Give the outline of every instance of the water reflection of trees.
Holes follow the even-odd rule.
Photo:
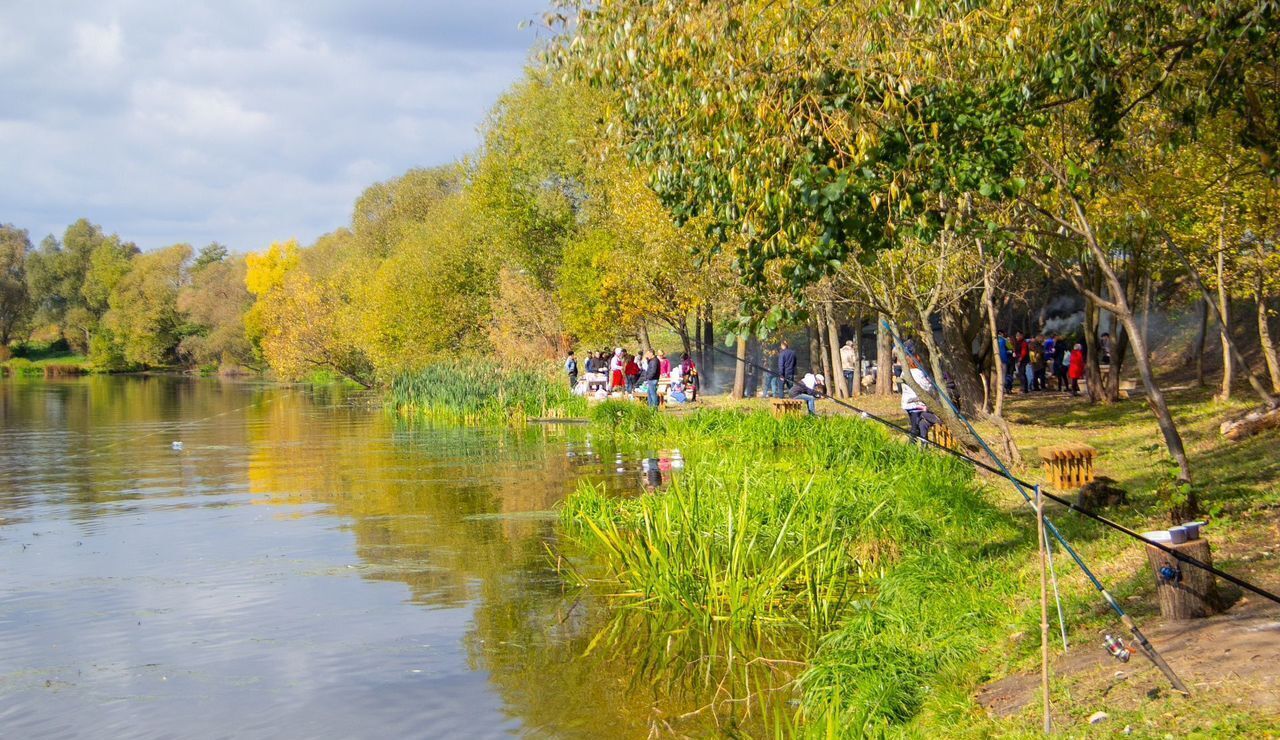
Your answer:
[[[742,716],[741,699],[760,696],[757,684],[780,685],[791,673],[771,663],[726,671],[728,646],[681,645],[667,629],[660,635],[645,634],[650,623],[612,616],[597,602],[570,591],[555,562],[562,547],[552,517],[534,513],[550,511],[576,481],[575,460],[558,451],[572,431],[537,428],[494,431],[460,428],[418,429],[393,416],[337,407],[319,413],[308,399],[292,398],[261,407],[261,419],[250,424],[249,488],[264,504],[326,504],[332,513],[348,519],[366,578],[406,583],[413,602],[436,608],[472,604],[475,622],[465,641],[474,667],[486,671],[512,713],[530,728],[557,735],[634,736],[667,731],[698,734]],[[638,485],[636,477],[628,475],[625,485]]]

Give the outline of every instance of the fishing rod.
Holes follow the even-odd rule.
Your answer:
[[[1043,490],[1041,496],[1064,506],[1069,510],[1093,520],[1138,541],[1162,551],[1180,562],[1202,569],[1239,587],[1280,605],[1280,596],[1192,556],[1150,539],[1135,531],[1098,513],[1079,505],[1075,502]],[[968,455],[962,451],[949,448],[924,438],[923,443],[993,474],[1006,478],[1012,483],[1028,488],[1034,488],[1034,484],[1016,477],[1004,466],[997,467]],[[864,410],[841,399],[827,395],[828,399],[840,406],[859,414],[862,418],[875,421],[895,431],[912,437],[910,431],[889,420]],[[738,361],[767,375],[778,375],[760,365],[739,357],[734,353],[694,338],[694,345]],[[784,384],[794,385],[795,381],[780,377]],[[1000,459],[988,450],[993,460]]]
[[[1189,695],[1189,691],[1151,644],[1132,619],[1106,589],[1076,551],[1069,545],[1056,527],[1045,517],[1046,528],[1070,556],[1141,646],[1144,654],[1166,676],[1177,691]],[[1000,467],[994,468],[965,454],[954,451],[929,440],[917,437],[909,431],[890,421],[828,395],[829,399],[844,407],[859,413],[863,418],[872,419],[889,428],[954,455],[1011,480],[1026,502],[1030,502],[1029,497],[1020,483],[994,454],[964,417],[956,413],[987,452]],[[732,358],[769,375],[768,370],[735,354],[712,346],[711,350]],[[786,378],[781,378],[784,384],[795,382]],[[695,340],[699,347],[706,347],[701,340]],[[890,327],[896,342],[900,341]]]
[[[1043,521],[1045,528],[1071,557],[1106,602],[1115,612],[1142,649],[1144,654],[1166,677],[1177,691],[1189,695],[1189,691],[1177,675],[1158,652],[1134,621],[1123,609],[1048,517],[1043,515],[1043,510],[1037,506],[1037,514]],[[980,446],[999,468],[1003,476],[1009,479],[1028,505],[1035,506],[1022,483],[1017,480],[967,419],[943,391],[937,394],[973,436]],[[918,356],[907,349],[901,339],[888,323],[882,320],[882,324],[890,333],[903,355],[911,357],[917,367],[934,388],[938,388],[937,382],[922,366]],[[1037,495],[1043,495],[1042,491],[1036,486]]]

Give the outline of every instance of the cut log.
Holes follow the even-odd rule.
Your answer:
[[[1043,462],[1045,475],[1049,485],[1060,490],[1071,490],[1079,488],[1093,481],[1095,476],[1094,467],[1095,449],[1087,445],[1075,443],[1041,447],[1039,452]]]
[[[1148,545],[1147,553],[1154,575],[1161,614],[1166,618],[1184,620],[1207,617],[1218,612],[1220,603],[1216,585],[1216,577],[1206,570],[1180,561],[1172,555]],[[1167,545],[1172,549],[1211,565],[1211,550],[1208,540],[1201,538],[1183,543]]]
[[[781,418],[789,414],[804,414],[807,410],[806,405],[802,400],[796,399],[776,399],[771,399],[772,414],[776,418]]]
[[[1274,428],[1280,428],[1280,408],[1266,410],[1256,410],[1239,419],[1224,422],[1220,428],[1220,432],[1228,439],[1232,441],[1238,441],[1264,430]]]
[[[942,424],[936,424],[930,427],[928,434],[929,441],[946,449],[955,450],[958,446],[957,440],[948,427]]]

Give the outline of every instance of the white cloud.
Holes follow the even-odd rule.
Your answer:
[[[133,114],[137,122],[144,127],[152,126],[184,136],[195,137],[243,136],[261,133],[269,126],[271,119],[267,114],[246,108],[232,93],[214,88],[191,87],[164,80],[158,80],[139,84],[133,91]]]
[[[254,0],[195,0],[179,4],[126,0],[0,4],[0,40],[22,40],[0,52],[0,142],[6,153],[6,178],[0,178],[1,219],[29,229],[36,240],[84,216],[148,249],[184,240],[198,245],[215,239],[240,250],[258,249],[276,239],[296,236],[306,242],[345,223],[362,188],[413,167],[442,164],[468,153],[478,142],[476,128],[502,91],[519,78],[533,34],[516,31],[518,22],[539,12],[548,0],[493,0],[476,9],[446,0],[406,3],[372,0],[358,9],[338,0],[316,0],[300,4],[259,3]],[[67,17],[83,19],[68,29]]]
[[[74,51],[77,58],[92,72],[115,67],[122,62],[122,35],[120,25],[114,21],[104,25],[98,25],[91,23],[78,23],[73,27]]]

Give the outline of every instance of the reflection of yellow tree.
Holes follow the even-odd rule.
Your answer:
[[[549,534],[547,521],[526,517],[501,517],[494,514],[546,511],[565,493],[568,461],[559,456],[543,454],[536,438],[466,429],[440,429],[426,438],[404,432],[393,416],[363,412],[317,416],[307,399],[288,395],[260,411],[264,417],[250,424],[249,485],[261,504],[323,503],[331,506],[334,514],[350,518],[359,556],[370,569],[370,577],[402,581],[410,586],[415,601],[439,605],[459,603],[474,596],[470,583],[498,578],[546,556],[540,542]]]

